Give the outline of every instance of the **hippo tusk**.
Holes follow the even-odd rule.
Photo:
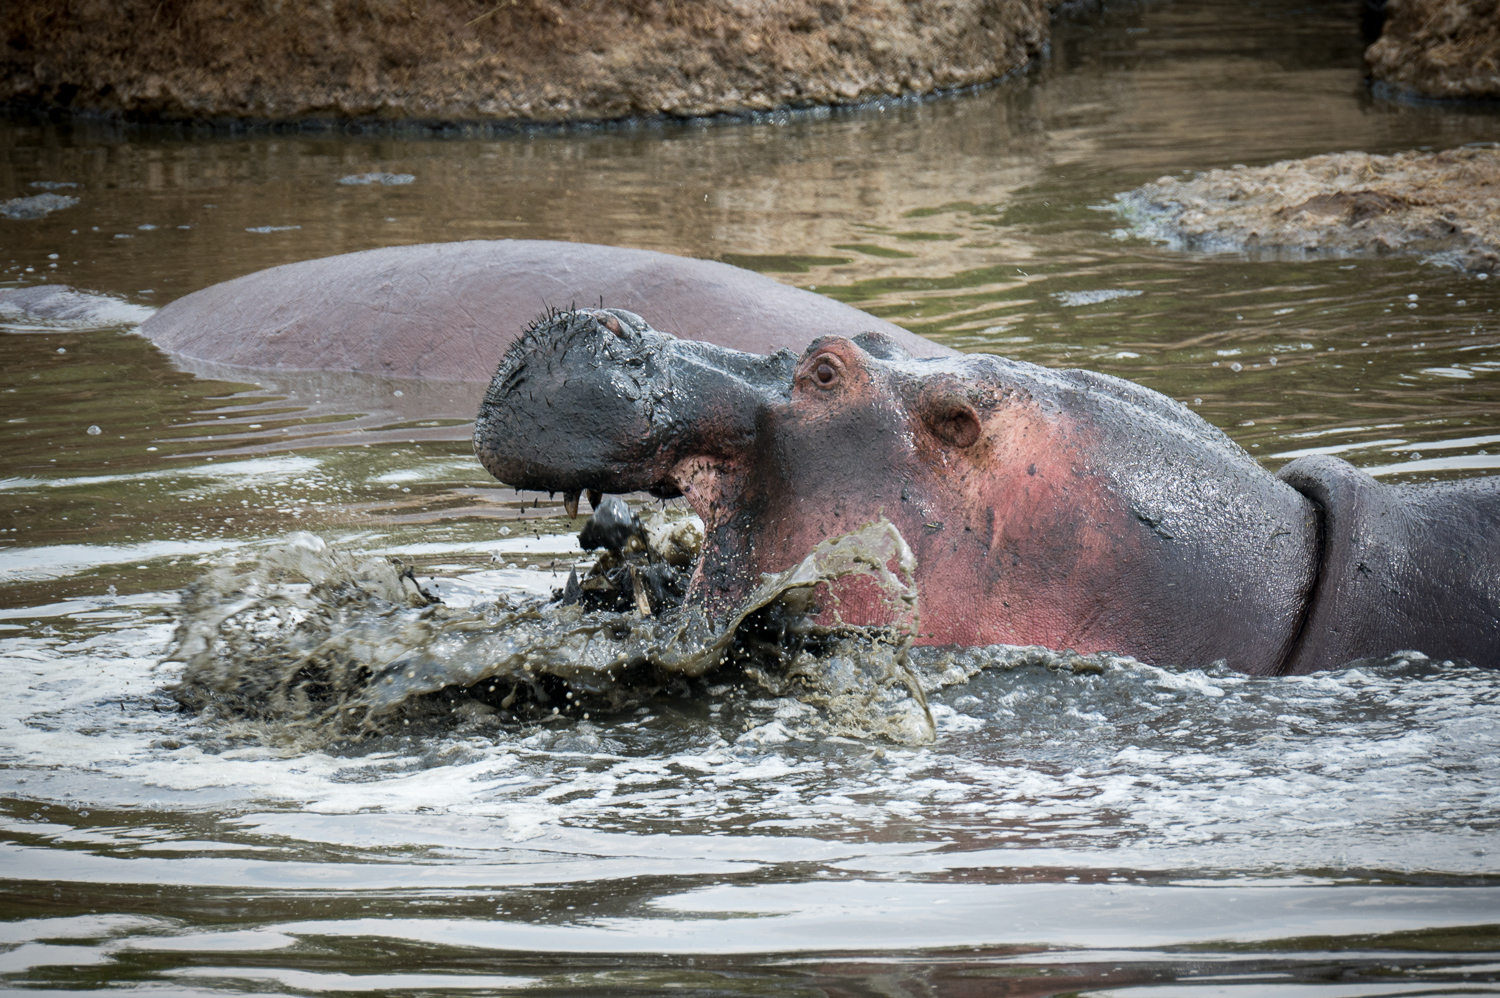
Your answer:
[[[631,586],[633,599],[636,611],[641,617],[650,617],[652,612],[649,600],[643,584],[640,579],[635,565],[629,564],[629,578]]]
[[[577,491],[565,491],[563,497],[563,503],[566,514],[571,519],[577,518],[579,514],[579,503],[580,493]]]
[[[587,496],[591,510],[597,510],[602,502],[603,494],[600,490],[592,489],[587,489]]]

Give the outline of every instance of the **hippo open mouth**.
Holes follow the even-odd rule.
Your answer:
[[[1385,486],[1336,458],[1303,458],[1273,477],[1228,437],[1180,404],[1140,385],[1084,370],[1052,370],[987,354],[915,359],[882,333],[820,337],[802,353],[749,354],[661,334],[632,312],[601,308],[556,313],[536,323],[505,355],[480,409],[473,441],[484,467],[513,488],[563,491],[574,510],[580,491],[683,496],[704,522],[704,546],[686,597],[716,616],[730,612],[763,578],[799,563],[820,543],[884,518],[898,529],[915,555],[920,644],[1043,645],[1055,649],[1122,652],[1150,662],[1195,665],[1220,660],[1251,673],[1305,672],[1407,647],[1488,663],[1500,638],[1500,616],[1492,590],[1500,572],[1500,489],[1488,480],[1437,486]],[[845,622],[863,623],[859,592],[825,592]]]

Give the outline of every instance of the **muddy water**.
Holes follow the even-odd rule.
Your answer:
[[[931,660],[933,742],[830,734],[825,709],[732,675],[710,675],[612,712],[509,724],[472,710],[450,723],[310,749],[215,726],[163,693],[181,666],[161,663],[181,614],[178,591],[224,559],[252,559],[303,531],[356,557],[396,555],[454,608],[548,593],[580,559],[558,506],[487,482],[463,443],[472,398],[443,386],[385,386],[352,399],[339,383],[181,369],[128,329],[143,311],[207,284],[278,263],[394,243],[509,237],[587,240],[726,259],[826,292],[956,346],[1125,375],[1187,402],[1274,468],[1297,453],[1337,453],[1391,481],[1485,473],[1500,464],[1500,281],[1399,259],[1317,260],[1187,256],[1123,233],[1113,195],[1160,176],[1344,149],[1378,152],[1500,139],[1494,113],[1374,103],[1365,96],[1350,10],[1275,1],[1123,5],[1092,26],[1061,26],[1051,63],[1030,77],[940,100],[740,123],[509,135],[193,135],[14,120],[0,125],[0,199],[55,189],[80,203],[35,220],[0,219],[0,278],[10,285],[62,281],[117,301],[98,321],[45,325],[1,315],[0,623],[3,898],[0,969],[10,987],[157,993],[492,992],[579,994],[1038,994],[1358,996],[1500,991],[1500,692],[1492,675],[1411,656],[1301,680],[1252,680],[1195,666],[1071,669],[994,659],[982,672]],[[411,175],[409,184],[339,184],[371,172]]]

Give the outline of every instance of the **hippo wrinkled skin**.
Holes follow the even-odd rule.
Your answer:
[[[1488,479],[1420,486],[1385,486],[1335,457],[1303,458],[1272,476],[1230,439],[1179,403],[1133,383],[1089,371],[1048,369],[987,354],[915,359],[883,333],[820,337],[802,353],[750,354],[667,336],[630,311],[599,308],[558,313],[536,324],[504,355],[480,409],[473,441],[482,464],[515,488],[616,493],[645,490],[659,497],[684,496],[705,524],[704,550],[687,595],[713,612],[727,612],[766,574],[795,565],[819,542],[884,516],[900,530],[916,555],[920,643],[970,645],[1001,643],[1119,652],[1161,664],[1202,665],[1217,660],[1254,675],[1304,673],[1404,650],[1500,666],[1500,481]]]

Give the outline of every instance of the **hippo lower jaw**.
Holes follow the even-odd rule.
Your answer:
[[[704,538],[701,556],[695,566],[686,594],[686,602],[700,605],[711,614],[721,615],[731,612],[752,590],[758,573],[744,570],[751,564],[750,508],[745,501],[746,474],[742,463],[704,455],[693,455],[680,460],[671,470],[663,487],[681,495],[703,523]]]
[[[671,470],[662,485],[661,491],[669,490],[685,499],[708,528],[715,525],[721,517],[730,493],[738,493],[740,470],[729,462],[701,455],[694,455],[679,461]]]

